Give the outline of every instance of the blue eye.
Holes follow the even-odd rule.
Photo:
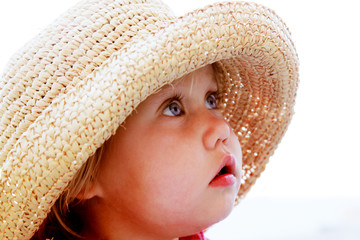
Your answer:
[[[183,114],[183,111],[181,106],[176,102],[172,102],[164,109],[163,114],[167,116],[179,116]]]
[[[214,93],[212,94],[211,94],[206,98],[205,105],[207,108],[208,109],[217,109],[217,100]]]

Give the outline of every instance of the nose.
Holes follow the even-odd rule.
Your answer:
[[[224,144],[226,145],[231,133],[231,129],[229,125],[225,120],[219,110],[219,112],[215,114],[210,113],[206,114],[206,118],[204,122],[203,143],[205,148],[210,150],[215,148],[220,144]]]

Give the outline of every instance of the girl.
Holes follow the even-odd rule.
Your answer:
[[[0,105],[1,119],[0,185],[1,197],[1,237],[8,239],[204,239],[203,230],[226,217],[239,198],[243,197],[262,171],[285,131],[292,116],[298,78],[298,60],[289,32],[282,21],[271,11],[259,5],[244,3],[230,3],[216,4],[176,18],[163,3],[151,0],[128,1],[124,0],[91,0],[80,3],[63,15],[16,54],[9,63],[1,79]]]

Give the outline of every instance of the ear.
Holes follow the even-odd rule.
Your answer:
[[[95,197],[101,197],[102,195],[102,193],[101,188],[97,182],[98,181],[93,181],[95,182],[92,182],[85,188],[76,195],[76,198],[80,200],[88,200]]]

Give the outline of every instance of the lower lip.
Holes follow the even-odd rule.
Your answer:
[[[228,174],[230,173],[226,174],[225,174],[218,176],[211,181],[210,185],[214,187],[226,187],[234,185],[236,182],[236,177],[232,174]]]

